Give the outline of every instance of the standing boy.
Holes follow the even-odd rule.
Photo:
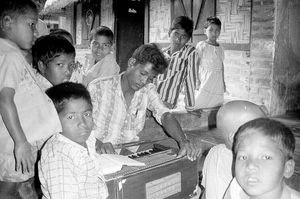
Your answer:
[[[185,107],[187,110],[191,110],[195,103],[195,91],[196,81],[198,77],[197,60],[197,55],[194,47],[186,43],[191,39],[193,30],[193,21],[189,18],[185,16],[179,16],[173,20],[169,31],[170,41],[170,46],[163,50],[166,57],[169,63],[167,69],[163,74],[158,77],[157,83],[157,90],[162,100],[167,107],[171,109],[174,109],[178,103],[180,93],[184,92],[185,96],[184,103],[185,101]]]
[[[0,155],[0,194],[1,198],[37,198],[33,188],[34,164],[36,160],[37,150],[41,147],[42,143],[56,131],[60,130],[61,126],[53,104],[39,84],[32,69],[32,67],[27,61],[24,55],[29,53],[37,33],[36,26],[38,15],[36,5],[30,0],[15,0],[11,1],[1,1],[0,8],[0,109],[0,144],[1,148]]]
[[[75,49],[71,43],[65,38],[61,36],[51,35],[46,35],[38,38],[32,48],[33,66],[38,72],[37,76],[44,90],[50,88],[51,86],[59,84],[64,82],[69,81],[73,71],[74,66],[75,54]]]

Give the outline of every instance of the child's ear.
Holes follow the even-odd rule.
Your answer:
[[[10,16],[7,15],[3,17],[1,21],[1,29],[5,30],[9,29],[11,25],[13,20]]]
[[[294,173],[295,161],[293,159],[289,159],[291,160],[286,161],[284,171],[284,177],[286,178],[290,178],[293,174]]]
[[[131,68],[129,69],[133,68],[136,62],[136,59],[131,57],[130,59],[129,57],[128,64],[128,68]]]
[[[116,47],[114,43],[112,43],[111,48],[111,52],[115,53],[116,49]]]
[[[38,61],[37,66],[38,64],[38,68],[41,74],[44,75],[45,74],[46,66],[42,61]]]

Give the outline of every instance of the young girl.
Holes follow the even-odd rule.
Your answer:
[[[219,19],[215,17],[208,17],[205,26],[205,33],[207,37],[207,40],[199,42],[196,47],[199,57],[199,63],[200,61],[199,70],[199,83],[200,85],[196,92],[196,96],[195,109],[208,108],[222,105],[224,98],[225,87],[224,78],[224,67],[223,63],[224,57],[224,52],[217,40],[220,34],[221,27],[221,23]]]
[[[54,133],[62,129],[54,106],[52,102],[38,85],[34,72],[26,60],[22,53],[31,49],[36,31],[35,27],[38,19],[38,15],[36,5],[30,0],[15,0],[13,1],[2,1],[0,9],[0,69],[0,112],[1,116],[0,123],[0,144],[1,148],[0,155],[0,193],[1,197],[6,198],[22,197],[22,194],[28,195],[33,191],[28,187],[32,186],[34,171],[34,163],[37,155],[36,151],[47,138]],[[34,198],[34,196],[28,196],[28,198]],[[26,189],[19,190],[23,187]]]

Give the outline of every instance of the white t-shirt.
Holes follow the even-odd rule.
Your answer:
[[[15,90],[14,100],[21,125],[28,142],[32,144],[34,148],[33,151],[36,151],[42,143],[42,140],[45,140],[56,132],[61,131],[61,125],[57,113],[53,104],[44,91],[39,85],[32,67],[28,64],[19,48],[12,42],[4,39],[0,39],[0,91],[6,87],[11,88]],[[1,148],[0,155],[0,181],[10,181],[17,182],[24,181],[33,176],[33,173],[26,175],[19,172],[15,172],[15,161],[13,152],[14,144],[1,116],[0,123],[0,144]]]
[[[207,199],[222,199],[223,196],[229,184],[232,179],[232,173],[231,169],[233,156],[231,150],[227,149],[225,145],[226,144],[219,144],[219,145],[212,147],[206,157],[204,163],[202,172],[203,176],[202,183],[201,183],[205,188],[205,195]]]

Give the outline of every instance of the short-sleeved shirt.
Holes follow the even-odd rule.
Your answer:
[[[75,199],[102,199],[107,198],[108,194],[102,171],[95,149],[95,139],[92,134],[86,142],[87,148],[84,147],[78,144],[58,133],[52,136],[46,143],[42,150],[41,159],[39,162],[38,172],[44,197],[44,198]]]
[[[116,75],[118,75],[120,71],[120,68],[115,59],[115,58],[114,54],[111,53],[107,55],[102,59],[96,63],[94,64],[85,71],[85,75],[83,77],[83,83],[86,85],[96,78],[102,78],[111,76]],[[93,61],[93,60],[94,59],[90,60]]]
[[[172,54],[171,53],[170,47],[164,49],[164,54],[167,60],[169,60],[169,64],[167,69],[163,74],[158,76],[157,83],[157,90],[162,100],[170,104],[174,107],[177,105],[179,95],[184,89],[185,99],[185,104],[186,108],[194,107],[195,101],[195,90],[196,82],[198,78],[198,69],[197,62],[198,60],[196,51],[194,47],[190,45],[186,45],[178,51]]]
[[[222,198],[232,179],[233,178],[231,170],[232,164],[233,154],[232,156],[232,151],[226,148],[225,144],[219,144],[219,145],[212,147],[206,157],[204,163],[202,171],[203,178],[201,183],[205,189],[205,194],[206,198],[213,199],[218,199]]]
[[[158,122],[161,123],[161,118],[164,113],[170,110],[164,106],[156,90],[155,85],[151,83],[137,91],[135,93],[129,107],[127,107],[121,86],[121,78],[122,74],[108,78],[96,79],[89,84],[88,89],[90,92],[92,98],[93,108],[93,116],[95,124],[95,137],[104,142],[110,142],[113,144],[119,144],[139,140],[138,133],[143,129],[145,121],[147,108],[151,111]],[[133,151],[137,149],[136,148],[131,150]]]
[[[46,139],[56,132],[61,131],[61,125],[55,108],[52,102],[45,93],[43,89],[39,85],[32,67],[28,64],[20,49],[13,42],[4,39],[0,39],[0,92],[4,88],[9,88],[14,89],[15,93],[14,98],[14,102],[16,106],[19,119],[23,130],[28,142],[32,144],[34,148],[39,148],[41,141]],[[33,173],[23,174],[20,172],[15,172],[15,161],[13,153],[14,145],[13,141],[5,125],[2,116],[0,122],[0,144],[1,148],[0,155],[0,181],[6,181],[19,182],[24,181],[33,176]]]

